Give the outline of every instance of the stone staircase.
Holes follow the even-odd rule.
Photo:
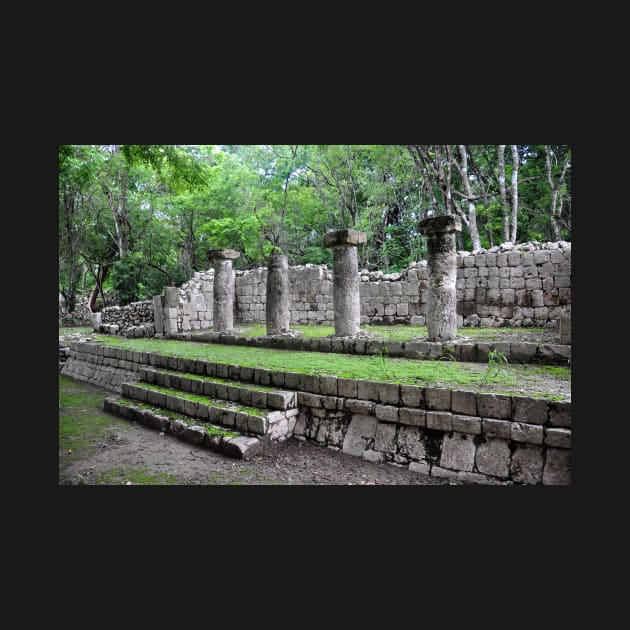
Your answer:
[[[170,369],[147,367],[141,367],[138,371],[139,381],[122,383],[122,396],[113,396],[105,399],[104,409],[193,443],[221,452],[229,456],[247,459],[260,452],[263,442],[274,440],[281,441],[292,435],[298,414],[297,395],[295,391],[284,391],[265,386],[244,383]]]

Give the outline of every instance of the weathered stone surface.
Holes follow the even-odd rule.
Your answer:
[[[356,380],[352,379],[342,378],[338,378],[337,381],[338,395],[342,397],[349,398],[357,398],[358,388]]]
[[[337,377],[333,376],[320,376],[320,390],[321,394],[332,396],[337,396],[338,392]]]
[[[564,401],[551,401],[549,404],[549,421],[552,426],[558,427],[571,428],[571,403]]]
[[[567,449],[571,449],[571,437],[572,433],[570,429],[554,428],[547,428],[545,431],[545,435],[544,444],[548,446]]]
[[[225,248],[221,249],[216,249],[208,251],[208,258],[213,261],[220,260],[234,260],[240,257],[240,252],[236,250]],[[216,281],[216,268],[215,270],[215,283]]]
[[[425,219],[420,224],[420,229],[427,238],[428,242],[428,255],[429,277],[427,324],[429,341],[446,341],[454,339],[457,335],[456,292],[457,266],[455,235],[461,230],[461,222],[457,216],[439,216]]]
[[[385,422],[391,422],[395,423],[398,422],[398,414],[399,410],[398,407],[393,406],[389,405],[384,405],[376,404],[375,407],[375,414],[378,419]]]
[[[288,272],[288,258],[284,255],[278,254],[274,254],[269,257],[268,266],[268,272],[266,286],[266,331],[268,335],[285,333],[289,331],[290,320],[291,316],[291,305]]]
[[[571,311],[566,311],[561,315],[560,320],[560,344],[571,344]]]
[[[357,415],[353,415],[344,439],[342,448],[343,452],[353,455],[361,455],[366,447],[366,440],[374,438],[376,430],[377,422],[376,418],[372,416]]]
[[[240,459],[249,459],[259,453],[262,449],[261,443],[257,438],[241,436],[240,437],[224,439],[221,443],[221,449],[226,455]]]
[[[370,449],[371,450],[365,450],[362,454],[363,458],[368,461],[373,462],[379,462],[383,461],[384,457],[383,453],[375,451]]]
[[[345,399],[344,406],[345,409],[353,413],[364,415],[371,415],[374,411],[375,403],[371,401],[355,399]]]
[[[475,416],[477,413],[477,397],[475,392],[453,390],[451,393],[451,409],[453,413],[462,414],[469,416]]]
[[[511,439],[511,427],[512,423],[508,421],[500,420],[489,418],[482,418],[482,433],[489,438],[498,438],[507,440]]]
[[[179,301],[179,289],[176,287],[164,287],[164,293],[163,304],[165,309],[172,308],[177,308]],[[167,316],[170,316],[170,312]]]
[[[396,424],[380,423],[377,424],[374,445],[374,450],[385,453],[394,453],[396,449]]]
[[[248,432],[263,435],[267,432],[268,424],[267,420],[265,417],[253,414],[248,414]],[[230,426],[230,423],[225,421],[225,419],[222,414],[222,423]]]
[[[407,407],[423,407],[425,403],[424,394],[424,388],[411,385],[400,385],[400,396],[403,404]]]
[[[531,424],[546,424],[548,417],[547,400],[539,399],[528,397],[512,397],[513,411],[513,418],[515,421],[524,422]]]
[[[378,393],[380,384],[379,382],[364,380],[358,380],[358,398],[365,400],[371,400],[377,402],[379,401]]]
[[[430,410],[447,411],[451,409],[451,391],[447,389],[426,387],[425,390],[425,395],[426,407]]]
[[[426,411],[426,424],[427,428],[448,432],[452,430],[452,414],[447,412],[433,411]]]
[[[323,407],[322,397],[316,394],[312,394],[304,392],[299,391],[297,394],[297,401],[298,405],[302,405],[310,407]]]
[[[431,469],[431,476],[442,478],[457,479],[458,473],[455,471],[442,468],[434,465]]]
[[[213,306],[213,331],[221,333],[228,333],[233,329],[234,293],[234,272],[232,268],[232,259],[236,257],[231,255],[223,256],[235,250],[212,250],[210,256],[214,263]]]
[[[426,457],[426,453],[422,430],[416,427],[399,425],[397,441],[400,454],[415,460],[424,461]]]
[[[514,481],[530,484],[539,484],[542,480],[542,470],[543,466],[542,447],[526,444],[517,446],[512,456],[510,467],[510,475]]]
[[[387,404],[398,405],[400,402],[400,385],[392,383],[380,383],[378,389],[378,393],[379,401]]]
[[[401,407],[399,410],[399,422],[402,424],[421,427],[426,425],[426,414],[425,410],[421,409]]]
[[[182,435],[182,439],[190,443],[198,445],[201,444],[206,434],[206,431],[204,427],[198,426],[188,426],[184,431]]]
[[[360,244],[366,243],[366,233],[352,229],[344,229],[341,230],[330,232],[324,235],[323,246],[327,248],[331,247],[344,246],[348,245],[352,246],[356,246]]]
[[[477,394],[477,404],[478,414],[484,418],[505,419],[510,419],[512,414],[511,405],[511,398],[507,396],[492,394]]]
[[[488,438],[477,447],[476,456],[476,464],[477,470],[481,473],[498,477],[505,478],[509,477],[510,449],[507,440]]]
[[[294,392],[276,391],[266,392],[266,398],[267,404],[271,409],[285,410],[296,405],[296,393]]]
[[[542,444],[544,435],[543,427],[541,426],[517,422],[513,422],[511,429],[511,439],[516,442],[525,442],[535,444]]]
[[[512,362],[525,363],[529,363],[536,354],[537,348],[537,344],[528,342],[511,342],[511,353],[510,358]]]
[[[351,336],[359,333],[360,315],[360,305],[359,282],[357,267],[357,248],[353,246],[334,246],[333,251],[333,298],[335,334],[339,336]]]
[[[409,471],[412,472],[425,475],[430,475],[430,465],[426,463],[422,462],[413,462],[413,461],[409,463]]]
[[[559,449],[549,447],[546,451],[546,455],[542,481],[546,485],[570,485],[572,468],[571,463],[571,451],[563,448]]]
[[[499,481],[485,475],[477,473],[464,471],[457,471],[457,480],[462,482],[485,485],[504,485],[508,482]]]
[[[464,433],[454,433],[451,435],[445,435],[442,444],[442,450],[440,460],[440,466],[444,468],[448,468],[456,470],[472,471],[475,459],[475,445],[472,437]]]
[[[472,416],[453,414],[452,421],[453,430],[463,433],[474,434],[481,434],[481,418]]]

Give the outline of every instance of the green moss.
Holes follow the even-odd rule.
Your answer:
[[[177,396],[177,397],[195,402],[231,410],[237,412],[243,412],[252,415],[261,415],[261,410],[236,404],[226,403],[212,399],[206,396],[195,394],[188,392],[184,392],[180,390],[163,387],[158,385],[141,382],[137,386],[166,394]]]
[[[154,367],[153,369],[158,372],[196,380],[199,381],[210,382],[238,388],[265,392],[278,391],[278,388],[259,385],[239,383],[239,382],[221,378],[183,372],[175,370]]]
[[[168,485],[185,484],[187,482],[174,475],[163,472],[151,473],[145,468],[132,469],[113,468],[96,475],[93,482],[97,485],[125,485],[129,482],[136,485]]]
[[[96,452],[101,448],[103,441],[125,427],[125,421],[108,412],[103,411],[103,400],[109,394],[105,391],[74,380],[63,375],[59,375],[59,466],[61,471],[72,463],[85,458]]]
[[[226,430],[198,419],[192,419],[185,415],[161,407],[157,407],[143,402],[125,398],[120,398],[116,401],[128,407],[137,407],[143,409],[149,410],[158,415],[165,416],[173,420],[178,420],[189,426],[200,426],[204,427],[209,435],[221,435],[226,438],[233,437],[237,437],[241,434]]]

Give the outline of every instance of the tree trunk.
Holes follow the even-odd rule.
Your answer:
[[[511,145],[513,166],[511,182],[512,186],[511,194],[512,198],[512,212],[510,241],[516,244],[517,232],[517,224],[518,218],[517,214],[518,210],[518,180],[519,158],[517,145]]]
[[[547,180],[552,194],[550,211],[552,232],[554,240],[557,241],[561,239],[561,224],[562,198],[558,205],[558,199],[561,187],[563,185],[569,161],[566,155],[561,174],[557,182],[553,181],[551,161],[551,151],[549,145],[544,145],[545,149],[545,160]]]
[[[94,313],[95,311],[95,303],[97,298],[100,292],[104,302],[102,287],[103,282],[106,278],[109,268],[109,264],[103,264],[99,266],[98,271],[96,275],[96,281],[95,285],[90,294],[87,305],[89,312]]]
[[[475,204],[471,199],[473,196],[468,174],[468,165],[465,145],[458,145],[461,158],[460,168],[462,176],[462,181],[465,193],[468,198],[468,218],[469,222],[467,226],[472,240],[472,247],[473,251],[482,249],[481,248],[480,238],[477,225]]]
[[[509,208],[507,198],[506,186],[505,163],[504,153],[506,145],[498,145],[498,176],[502,214],[503,242],[509,241],[510,237],[510,225]]]

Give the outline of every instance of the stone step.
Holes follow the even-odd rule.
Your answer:
[[[214,398],[226,400],[261,409],[286,410],[297,408],[297,396],[295,391],[286,391],[260,385],[256,385],[207,376],[203,376],[166,369],[141,367],[138,373],[141,380],[145,382],[196,394],[200,394]]]
[[[144,382],[129,382],[122,384],[122,394],[126,397],[191,417],[198,420],[210,422],[233,428],[242,433],[259,436],[264,439],[281,441],[291,435],[298,415],[298,408],[271,411],[258,409],[223,399],[213,398],[205,395],[197,394]]]
[[[262,444],[258,438],[242,435],[234,431],[228,431],[212,424],[192,421],[187,416],[123,397],[112,396],[104,399],[104,409],[115,414],[186,441],[238,459],[248,459],[261,452]]]

